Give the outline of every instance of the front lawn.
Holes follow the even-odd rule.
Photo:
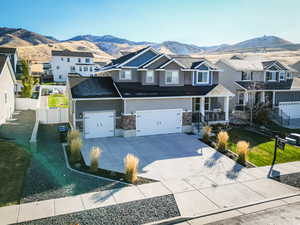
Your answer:
[[[21,147],[13,143],[4,142],[0,142],[0,206],[15,204],[19,203],[22,194],[23,186],[25,175],[30,163],[31,155],[25,150]]]
[[[48,107],[51,108],[68,108],[68,100],[66,96],[62,94],[55,94],[48,96]]]
[[[234,152],[236,152],[236,143],[241,140],[244,140],[250,143],[250,151],[248,160],[257,166],[266,166],[272,164],[274,149],[275,140],[271,139],[259,134],[246,130],[242,128],[234,128],[229,131],[230,139],[228,148]],[[276,163],[282,163],[300,160],[300,148],[290,145],[286,145],[285,150],[283,151],[279,149],[277,151],[277,158]]]

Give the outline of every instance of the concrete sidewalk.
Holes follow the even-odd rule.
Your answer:
[[[269,167],[262,167],[260,168],[244,169],[244,171],[251,178],[232,183],[220,182],[220,184],[216,184],[211,181],[204,179],[200,176],[190,180],[172,180],[122,188],[104,191],[57,199],[29,203],[18,205],[4,207],[0,208],[0,224],[9,224],[13,223],[33,220],[57,215],[68,214],[74,212],[132,201],[170,194],[174,194],[181,216],[186,217],[196,216],[201,214],[236,206],[236,205],[249,204],[286,195],[300,194],[300,189],[266,178],[269,172]],[[292,162],[294,163],[279,164],[274,167],[277,174],[285,174],[289,173],[300,172],[300,162]],[[220,175],[220,179],[222,182],[222,176]]]

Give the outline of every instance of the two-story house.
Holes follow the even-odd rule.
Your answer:
[[[84,52],[64,50],[62,51],[52,51],[51,67],[53,76],[53,80],[56,82],[66,82],[67,78],[69,74],[78,74],[82,76],[87,76],[87,77],[96,75],[95,74],[95,65],[93,61],[93,54],[89,52]]]
[[[236,95],[231,101],[230,104],[230,110],[245,110],[248,108],[256,105],[262,103],[280,111],[284,114],[288,115],[291,119],[296,118],[300,118],[300,79],[292,76],[298,71],[276,60],[266,60],[255,58],[240,58],[235,56],[230,59],[221,59],[215,64],[223,71],[219,78],[219,82]]]
[[[73,127],[82,131],[85,138],[91,138],[113,136],[138,136],[184,132],[191,132],[195,123],[203,122],[208,123],[229,123],[229,98],[234,95],[218,83],[219,70],[216,66],[204,59],[187,57],[172,57],[158,52],[151,47],[147,47],[114,60],[97,73],[97,77],[87,78],[76,76],[69,76],[67,84],[70,101],[69,119]]]
[[[16,48],[4,47],[0,47],[0,55],[4,55],[9,57],[11,64],[12,67],[14,71],[14,73],[17,73],[18,54],[17,50]]]

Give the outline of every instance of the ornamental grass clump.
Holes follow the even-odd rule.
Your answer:
[[[98,169],[99,163],[99,159],[101,155],[102,151],[99,147],[92,147],[91,151],[90,152],[90,161],[91,159],[90,169],[91,171],[96,172]]]
[[[80,134],[79,130],[73,130],[69,131],[67,136],[68,144],[70,145],[72,140],[78,138],[80,138]]]
[[[70,159],[71,163],[75,163],[80,161],[81,157],[81,153],[82,141],[80,137],[77,138],[73,139],[72,138],[70,145]]]
[[[203,129],[203,139],[205,142],[209,142],[212,130],[212,128],[211,127],[207,125],[208,126],[204,126]]]
[[[222,152],[224,152],[226,150],[229,138],[229,136],[227,132],[225,131],[220,131],[217,136],[217,149]]]
[[[124,158],[125,176],[125,180],[128,182],[133,183],[133,184],[137,182],[137,173],[139,160],[138,157],[137,157],[132,154],[126,154],[128,155]]]
[[[249,149],[249,143],[245,141],[239,141],[237,144],[237,148],[238,160],[237,160],[239,164],[245,165],[245,164],[247,160]]]

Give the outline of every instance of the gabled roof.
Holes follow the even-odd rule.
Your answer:
[[[51,52],[53,57],[54,56],[62,56],[79,57],[89,57],[93,58],[93,54],[90,52],[85,52],[75,51],[71,51],[66,49],[66,50],[61,51],[53,50]]]
[[[146,62],[139,67],[142,68],[146,68],[151,65],[155,62],[163,57],[165,57],[169,59],[171,59],[168,55],[164,54],[160,54],[155,57]]]
[[[284,70],[286,70],[292,72],[296,72],[294,69],[276,60],[272,60],[254,59],[239,59],[241,60],[233,59],[221,59],[220,62],[222,62],[227,65],[231,67],[237,71],[263,71],[269,68],[273,65],[276,65],[279,69]]]
[[[219,70],[218,67],[204,58],[195,57],[185,56],[174,56],[175,59],[183,65],[187,69],[197,69],[200,65],[204,64],[210,68],[212,70]]]
[[[120,96],[114,85],[113,81],[111,77],[86,77],[74,76],[70,76],[68,77],[69,81],[69,85],[71,90],[72,97],[75,98],[120,98]]]
[[[290,79],[285,81],[279,82],[273,82],[253,81],[236,81],[237,84],[244,89],[249,91],[264,90],[300,90],[300,78],[293,78],[295,79]]]
[[[1,53],[6,54],[15,54],[17,50],[16,48],[1,47],[0,48],[0,55]]]
[[[8,63],[8,65],[11,77],[14,83],[16,83],[16,80],[13,68],[12,68],[10,60],[9,61],[8,56],[2,55],[0,53],[0,76],[6,63]]]
[[[165,63],[158,67],[158,69],[163,69],[164,68],[171,63],[175,63],[179,66],[183,68],[184,68],[186,67],[174,58],[173,58],[171,59]]]
[[[115,65],[119,65],[127,61],[137,55],[138,55],[145,50],[149,48],[150,47],[146,47],[144,48],[143,48],[137,51],[133,52],[130,53],[122,56],[116,59],[113,59],[111,63],[106,66]]]

